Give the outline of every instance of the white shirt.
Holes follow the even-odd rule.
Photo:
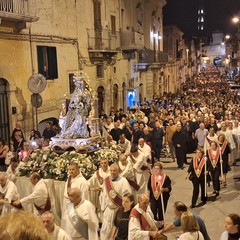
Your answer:
[[[143,152],[143,154],[148,158],[146,159],[151,159],[151,147],[147,144],[145,142],[142,148],[139,144],[138,147],[138,149]]]
[[[71,240],[71,238],[65,231],[55,224],[54,229],[54,231],[50,233],[48,233],[48,234],[50,238],[50,240]]]

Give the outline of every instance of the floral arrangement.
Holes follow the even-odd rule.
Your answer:
[[[113,144],[112,144],[108,146],[102,146],[104,147],[94,152],[93,156],[92,154],[93,163],[97,166],[99,167],[99,163],[100,159],[107,159],[109,161],[109,165],[110,165],[115,162],[117,162],[119,154],[122,152],[122,148],[120,146]]]
[[[87,179],[89,179],[97,169],[92,160],[91,156],[87,156],[86,154],[81,154],[74,151],[68,152],[63,153],[65,154],[59,155],[51,150],[37,150],[36,152],[32,153],[30,157],[25,165],[19,169],[20,176],[29,176],[33,172],[37,172],[44,178],[50,178],[65,181],[68,175],[68,167],[71,162],[75,162],[79,164],[78,165],[83,176]]]

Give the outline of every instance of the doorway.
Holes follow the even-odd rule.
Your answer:
[[[10,137],[9,120],[9,115],[8,96],[7,90],[8,86],[8,83],[6,79],[0,78],[0,137],[4,139],[8,145],[9,143],[10,145]]]

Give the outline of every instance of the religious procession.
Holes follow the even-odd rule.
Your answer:
[[[182,86],[183,91],[175,94],[168,93],[149,102],[142,102],[125,112],[111,108],[108,114],[103,111],[96,116],[95,99],[83,76],[74,76],[75,89],[67,106],[63,104],[63,109],[58,123],[48,122],[42,136],[39,131],[33,130],[27,139],[21,124],[17,123],[12,135],[12,146],[8,146],[1,137],[0,141],[0,192],[1,196],[0,239],[5,239],[98,240],[157,240],[168,239],[168,233],[177,228],[181,231],[174,239],[186,240],[190,239],[207,240],[212,239],[202,218],[192,210],[208,203],[210,195],[214,202],[219,200],[222,189],[228,189],[229,173],[240,159],[240,101],[233,92],[229,91],[227,81],[216,67],[206,69]],[[177,200],[173,206],[175,220],[171,223],[166,223],[166,212],[170,210],[168,204],[171,193],[176,186],[170,175],[166,174],[164,170],[168,163],[161,161],[167,157],[175,166],[172,171],[184,171],[186,179],[192,182],[192,192],[191,205]],[[225,229],[219,232],[219,240],[240,239],[240,217],[236,212],[226,216]],[[20,239],[20,226],[25,237]],[[191,153],[191,159],[187,158]]]

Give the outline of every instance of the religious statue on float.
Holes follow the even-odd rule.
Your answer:
[[[68,110],[65,116],[61,114],[59,122],[61,129],[61,133],[56,137],[67,139],[86,138],[90,138],[90,131],[87,123],[87,119],[91,110],[91,103],[92,95],[89,89],[89,86],[82,75],[73,77],[75,86],[75,89],[72,95],[68,106]]]

